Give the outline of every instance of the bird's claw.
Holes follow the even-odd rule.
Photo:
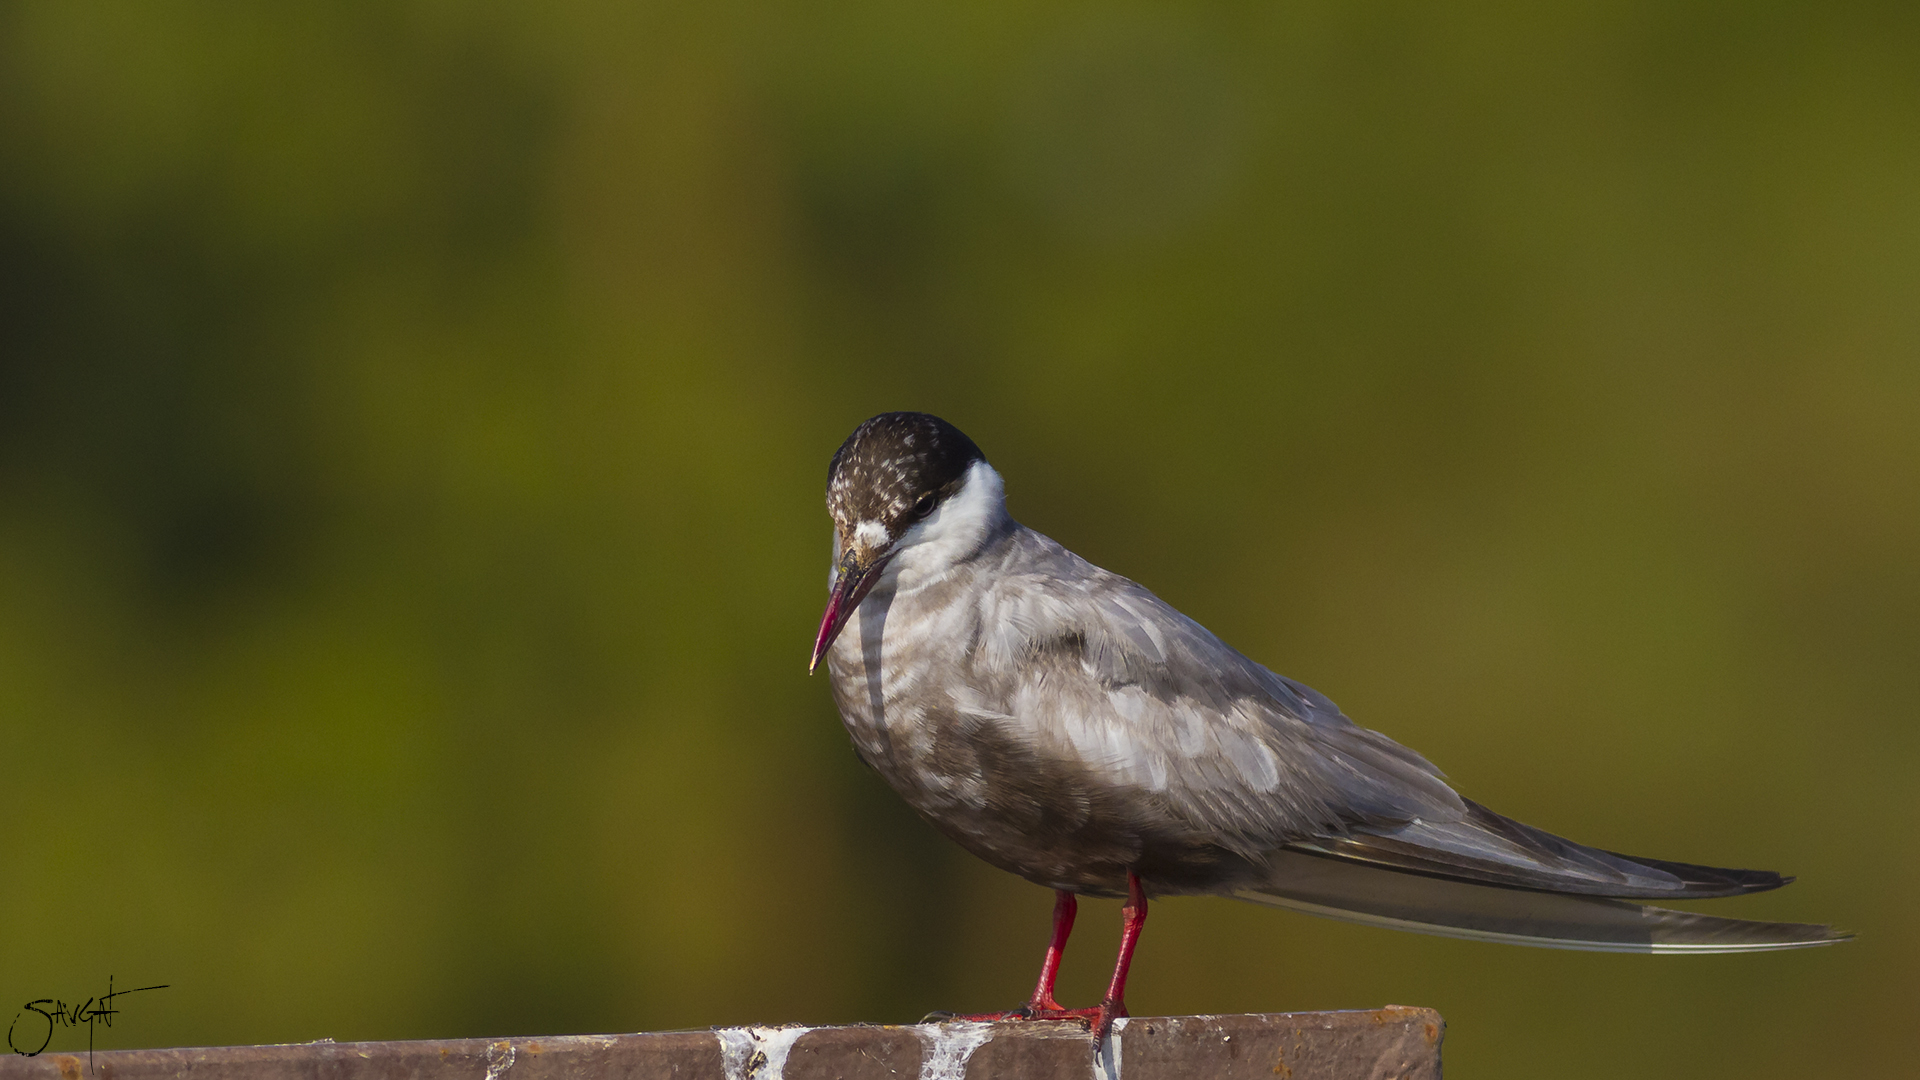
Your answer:
[[[1039,1005],[1030,1003],[1009,1014],[1005,1014],[1005,1018],[1032,1021],[1072,1021],[1084,1024],[1093,1036],[1096,1044],[1103,1044],[1111,1030],[1113,1022],[1128,1015],[1124,1002],[1107,1000],[1095,1007],[1075,1009],[1065,1008],[1052,1001]]]
[[[1016,1021],[1072,1021],[1086,1025],[1096,1044],[1104,1044],[1115,1020],[1128,1016],[1124,1002],[1104,1001],[1099,1005],[1091,1008],[1068,1009],[1049,999],[1038,1004],[1030,1002],[1008,1012],[977,1014],[960,1014],[944,1011],[931,1012],[920,1022],[929,1023],[957,1021],[990,1023]]]

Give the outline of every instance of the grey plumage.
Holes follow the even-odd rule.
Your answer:
[[[834,458],[829,501],[835,520],[836,590],[816,646],[857,753],[935,827],[984,860],[1051,889],[1120,897],[1136,873],[1149,895],[1210,893],[1400,929],[1555,947],[1631,951],[1745,951],[1828,944],[1845,938],[1824,926],[1746,921],[1662,910],[1629,901],[1727,896],[1779,887],[1780,875],[1630,857],[1586,847],[1505,818],[1458,795],[1424,757],[1352,722],[1324,695],[1253,662],[1133,581],[1096,567],[1007,516],[1000,478],[963,434],[923,414],[888,414],[862,426]]]

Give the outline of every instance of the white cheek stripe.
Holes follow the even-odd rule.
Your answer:
[[[958,490],[948,497],[931,516],[906,529],[900,538],[898,552],[890,564],[886,575],[907,590],[934,578],[975,551],[985,536],[999,523],[1006,520],[1003,484],[998,474],[984,461],[974,462]]]
[[[872,549],[884,546],[891,539],[885,527],[879,521],[867,520],[858,523],[853,530],[853,538],[860,547]]]

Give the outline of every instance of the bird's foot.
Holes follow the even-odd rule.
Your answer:
[[[1049,993],[1043,997],[1037,997],[1015,1011],[1023,1019],[1059,1019],[1071,1011],[1064,1008]]]
[[[1038,1006],[1031,1004],[1018,1011],[1018,1019],[1050,1021],[1070,1020],[1086,1024],[1096,1043],[1103,1044],[1115,1020],[1128,1015],[1124,1002],[1107,1000],[1095,1007],[1076,1009],[1064,1008],[1050,1001]]]
[[[1096,1009],[1097,1015],[1090,1026],[1097,1047],[1104,1046],[1115,1020],[1129,1016],[1124,1002],[1109,999],[1104,1001]]]
[[[1030,1002],[1010,1011],[979,1014],[960,1014],[944,1011],[929,1013],[921,1023],[953,1021],[980,1022],[995,1022],[1033,1020],[1052,1020],[1078,1017],[1069,1017],[1070,1010],[1063,1009],[1050,995],[1042,999]],[[1080,1010],[1084,1013],[1092,1010]]]
[[[958,1021],[988,1023],[1014,1021],[1074,1021],[1086,1025],[1098,1045],[1104,1042],[1115,1020],[1129,1015],[1123,1002],[1108,1000],[1095,1007],[1074,1009],[1065,1008],[1051,998],[1038,1003],[1031,1002],[1012,1011],[980,1014],[959,1014],[948,1012],[933,1012],[924,1017],[922,1023]]]

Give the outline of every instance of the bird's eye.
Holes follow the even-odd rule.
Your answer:
[[[912,509],[912,516],[917,519],[926,517],[933,511],[936,501],[935,495],[930,492],[919,497]]]

